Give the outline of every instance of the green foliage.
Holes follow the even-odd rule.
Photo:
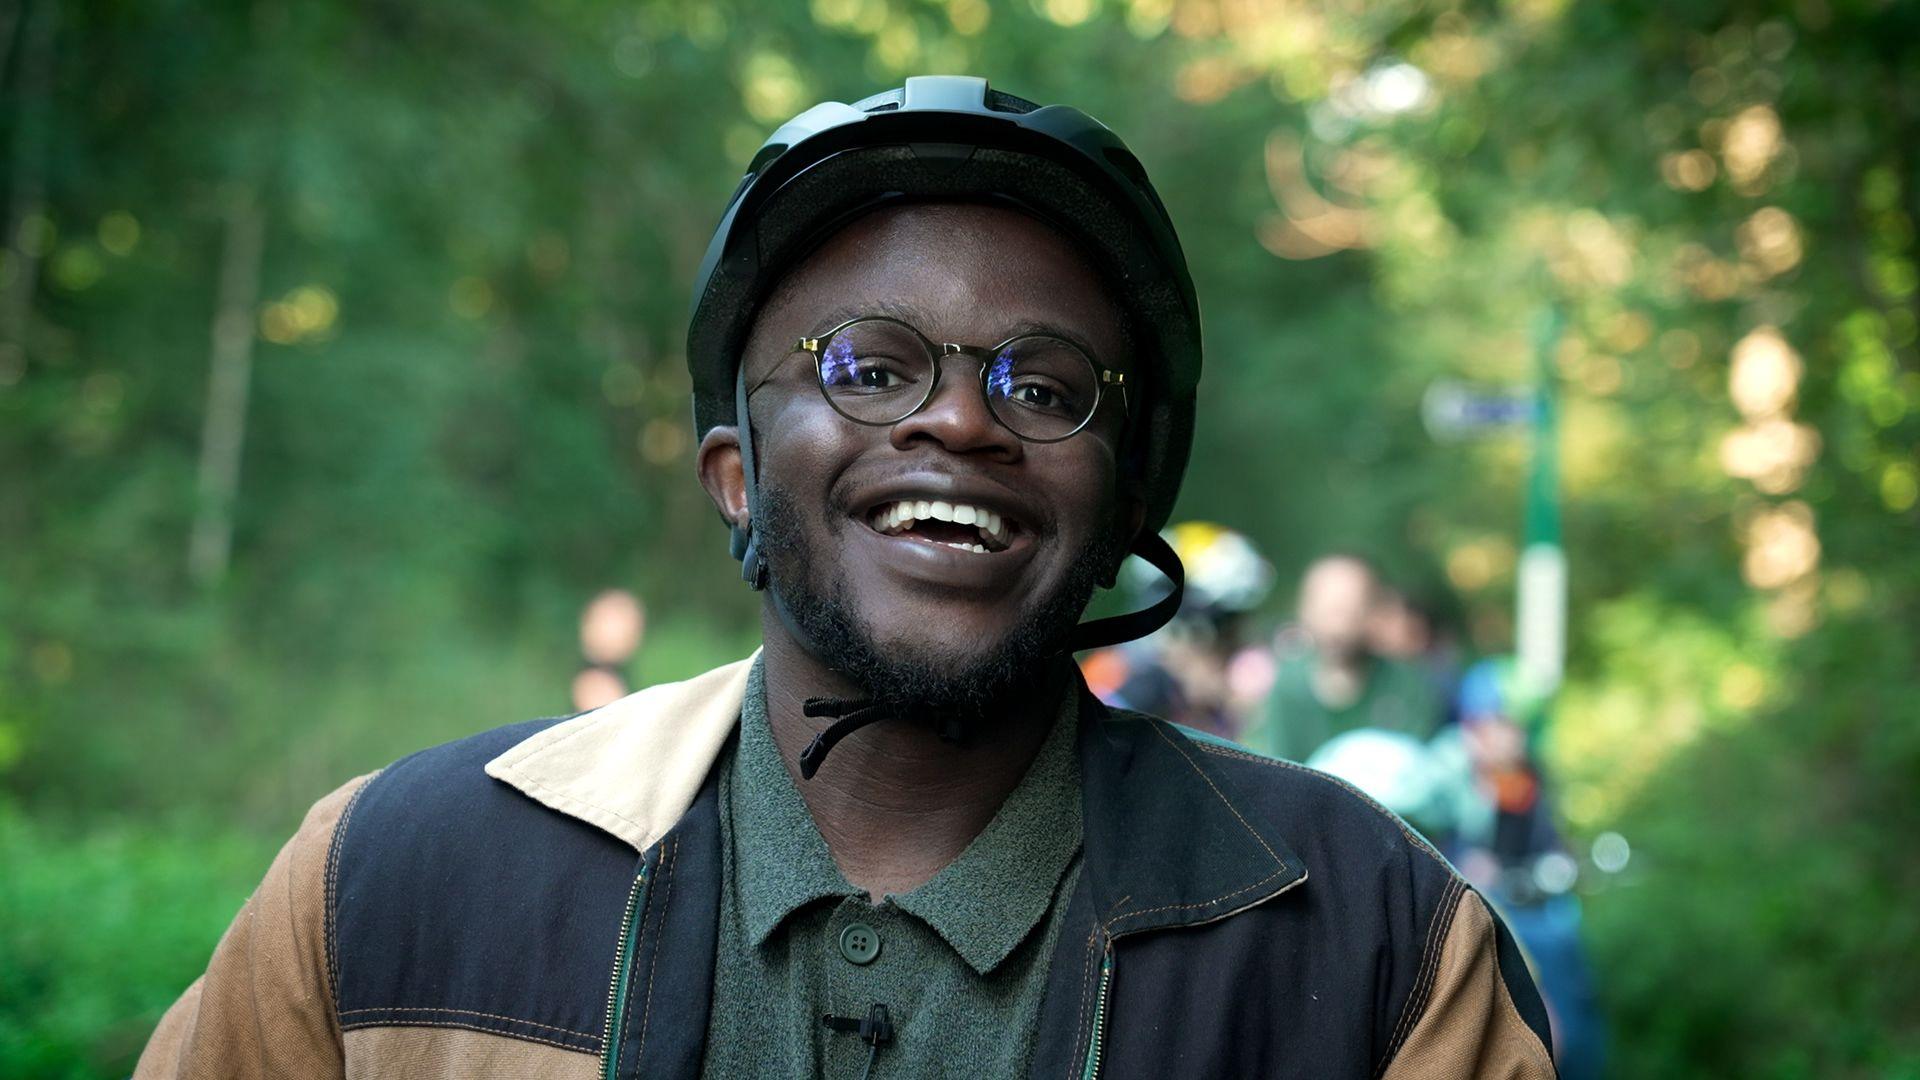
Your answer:
[[[1731,1075],[1778,1077],[1908,1076],[1920,1069],[1919,975],[1897,959],[1920,951],[1920,917],[1911,901],[1920,878],[1907,825],[1920,818],[1920,725],[1903,682],[1910,679],[1911,654],[1871,620],[1834,627],[1792,658],[1803,685],[1801,705],[1763,710],[1742,727],[1715,731],[1677,757],[1618,825],[1636,839],[1636,865],[1628,883],[1589,904],[1603,989],[1619,1031],[1617,1073],[1634,1077],[1692,1076],[1704,1060]]]
[[[268,863],[272,847],[221,824],[168,826],[122,824],[79,829],[26,816],[16,804],[0,804],[0,938],[0,1076],[48,1078],[126,1076],[162,1012],[206,964],[206,957]]]
[[[1179,515],[1233,524],[1287,571],[1334,546],[1378,554],[1396,575],[1457,589],[1476,646],[1506,650],[1525,449],[1512,439],[1437,446],[1420,427],[1420,396],[1438,377],[1508,387],[1533,377],[1528,326],[1549,307],[1570,327],[1550,360],[1561,385],[1565,526],[1573,580],[1570,675],[1553,738],[1574,833],[1619,828],[1636,848],[1629,880],[1588,900],[1621,1075],[1913,1076],[1920,1045],[1912,844],[1920,766],[1912,661],[1920,652],[1920,419],[1916,7],[1868,0],[1546,0],[1259,4],[1190,0],[816,0],[802,2],[199,4],[28,0],[0,14],[0,695],[0,916],[0,1073],[116,1076],[167,997],[185,983],[265,859],[249,836],[283,835],[309,801],[351,775],[460,734],[563,708],[579,605],[609,584],[641,592],[652,620],[637,679],[677,678],[752,647],[757,617],[691,471],[681,339],[690,277],[737,170],[772,124],[819,98],[854,99],[915,72],[975,71],[1024,96],[1077,103],[1120,130],[1154,175],[1194,264],[1209,340],[1200,432]],[[202,481],[216,321],[250,342],[252,366],[225,571],[190,573],[189,539],[222,505]],[[210,831],[129,826],[160,811],[203,814]],[[1742,349],[1791,376],[1740,390]]]

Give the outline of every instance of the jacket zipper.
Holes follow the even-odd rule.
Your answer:
[[[1107,1015],[1108,1001],[1114,966],[1113,942],[1120,934],[1108,937],[1102,964],[1092,1032],[1081,1080],[1096,1080],[1100,1069]],[[1274,892],[1259,898],[1253,902],[1204,920],[1187,924],[1189,926],[1202,926],[1225,919],[1289,892],[1307,879],[1305,872],[1295,879]]]
[[[1100,1067],[1108,997],[1113,971],[1113,953],[1110,940],[1104,954],[1088,1053],[1081,1080],[1096,1080]]]
[[[610,982],[603,1049],[601,1056],[601,1073],[603,1080],[616,1080],[618,1071],[620,1034],[624,1025],[635,940],[634,921],[645,886],[646,873],[644,866],[632,883],[623,916],[619,948]]]

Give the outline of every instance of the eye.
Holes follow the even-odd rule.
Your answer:
[[[822,384],[830,393],[851,394],[872,394],[897,390],[915,383],[920,375],[911,353],[893,343],[879,340],[858,340],[875,335],[854,333],[838,335],[827,347],[820,359],[819,372]],[[917,365],[924,368],[924,360]]]
[[[863,389],[891,389],[904,385],[910,381],[899,369],[897,362],[882,358],[862,358],[854,362],[854,384]]]
[[[1023,407],[1048,412],[1060,412],[1071,411],[1074,406],[1072,394],[1052,380],[1034,375],[1016,376],[1009,388],[1008,400]]]
[[[1058,403],[1060,397],[1048,387],[1030,384],[1020,386],[1015,389],[1014,400],[1024,404],[1043,408],[1052,407]]]

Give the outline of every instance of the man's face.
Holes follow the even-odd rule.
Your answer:
[[[1118,454],[1126,419],[1119,394],[1109,394],[1086,429],[1058,443],[1025,443],[990,414],[980,392],[979,362],[961,355],[943,359],[936,392],[921,410],[890,427],[858,425],[834,411],[820,393],[811,356],[792,350],[796,338],[818,335],[857,315],[889,315],[914,325],[932,341],[990,346],[1021,333],[1043,332],[1081,343],[1097,361],[1120,371],[1130,369],[1122,313],[1096,274],[1060,234],[1012,210],[976,206],[912,206],[880,211],[854,222],[797,267],[758,316],[744,360],[751,395],[760,499],[754,526],[777,594],[817,655],[879,696],[960,705],[989,702],[1064,642],[1096,583],[1111,573],[1138,514],[1118,489]],[[974,536],[980,525],[926,520],[904,531],[886,514],[907,503],[943,504],[998,516],[1004,536]]]
[[[1300,623],[1321,651],[1338,656],[1355,656],[1365,651],[1377,584],[1372,572],[1364,563],[1345,557],[1331,557],[1315,563],[1303,578],[1298,605]]]

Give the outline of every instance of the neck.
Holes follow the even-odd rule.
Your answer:
[[[762,658],[768,720],[781,755],[835,861],[847,881],[875,898],[908,892],[926,882],[958,856],[991,819],[1023,777],[1050,730],[1069,682],[1064,664],[1055,666],[1030,697],[1004,716],[982,717],[975,736],[956,743],[942,738],[934,726],[904,719],[883,721],[855,731],[837,745],[811,780],[799,777],[798,753],[833,719],[804,716],[804,701],[816,697],[864,697],[866,691],[831,669],[791,637],[776,617],[763,618],[765,647]]]

